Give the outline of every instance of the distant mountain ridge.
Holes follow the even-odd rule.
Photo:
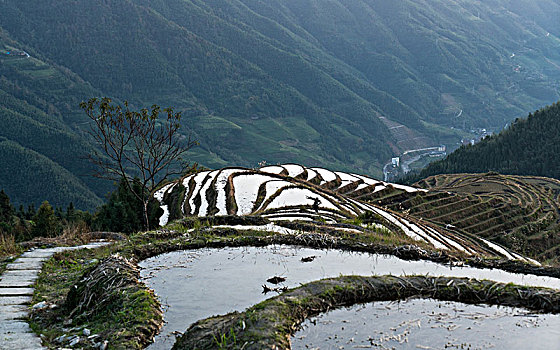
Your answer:
[[[62,181],[73,195],[69,197],[53,193],[49,184],[32,193],[25,184],[48,181],[20,171],[23,177],[16,187],[11,178],[0,178],[0,184],[16,203],[48,199],[59,206],[75,200],[82,209],[98,203],[110,187],[87,176],[92,168],[82,157],[93,146],[89,144],[78,102],[93,96],[110,96],[142,108],[155,103],[174,107],[185,115],[185,133],[191,132],[202,144],[189,158],[211,168],[234,165],[251,167],[264,160],[270,163],[296,162],[364,173],[380,177],[383,164],[394,155],[411,148],[453,143],[472,127],[498,129],[518,115],[558,99],[556,85],[560,78],[560,23],[554,19],[560,17],[560,5],[555,1],[497,0],[489,4],[455,0],[383,2],[368,0],[345,1],[279,0],[164,1],[128,0],[91,1],[49,0],[38,2],[7,0],[0,3],[0,50],[21,50],[30,54],[29,58],[0,57],[0,113],[6,113],[5,123],[19,122],[21,130],[33,130],[31,139],[22,131],[0,131],[1,136],[54,162],[35,161],[57,173],[55,164],[66,170],[73,181]],[[25,161],[21,152],[13,155],[13,165]],[[82,190],[81,186],[91,189],[93,195]]]

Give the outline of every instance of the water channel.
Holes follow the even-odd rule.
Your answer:
[[[469,277],[521,284],[550,287],[560,289],[560,279],[510,273],[499,270],[479,269],[467,267],[452,267],[425,261],[406,261],[390,256],[332,250],[321,250],[291,246],[276,245],[267,247],[245,247],[191,250],[172,252],[150,258],[140,263],[142,278],[149,287],[154,289],[164,307],[164,315],[166,323],[149,350],[170,349],[175,341],[174,332],[183,332],[195,321],[215,315],[242,310],[275,295],[275,293],[263,294],[262,285],[274,286],[266,281],[270,278],[276,276],[286,277],[286,281],[278,285],[292,288],[318,279],[343,275],[411,275],[415,274],[441,276]],[[314,257],[311,262],[302,262],[302,258]]]

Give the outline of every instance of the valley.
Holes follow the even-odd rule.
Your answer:
[[[264,160],[270,164],[292,162],[356,172],[383,179],[383,165],[408,150],[444,145],[452,152],[473,128],[497,132],[514,119],[558,99],[560,28],[550,17],[560,13],[559,5],[551,0],[536,4],[527,0],[515,2],[499,1],[493,4],[452,1],[385,3],[363,0],[350,4],[340,1],[318,4],[308,0],[273,1],[229,0],[221,2],[187,1],[150,2],[120,0],[97,6],[84,1],[45,1],[38,5],[12,0],[0,3],[0,50],[7,52],[12,49],[31,55],[26,59],[1,58],[2,94],[21,107],[4,110],[7,115],[38,127],[37,135],[48,148],[4,131],[0,136],[18,144],[19,153],[11,153],[11,169],[29,163],[31,156],[20,149],[37,152],[33,159],[62,179],[56,187],[68,186],[70,191],[56,194],[47,186],[34,186],[26,171],[21,172],[25,186],[16,187],[0,174],[0,184],[17,204],[47,201],[65,207],[71,200],[82,209],[92,209],[108,192],[112,184],[90,178],[91,170],[81,157],[64,157],[48,150],[59,142],[69,149],[83,150],[86,156],[93,147],[79,103],[92,97],[110,96],[116,101],[128,100],[137,109],[154,104],[173,107],[185,115],[182,131],[202,143],[190,153],[189,160],[213,169],[228,166],[252,167]],[[49,138],[52,128],[64,131],[65,138]],[[70,196],[84,186],[93,193]],[[113,13],[127,13],[119,18]]]
[[[555,349],[560,343],[560,131],[560,2],[556,0],[399,0],[162,0],[45,0],[41,1],[1,0],[0,5],[0,349],[44,349],[125,350],[369,348],[380,349],[484,348]]]

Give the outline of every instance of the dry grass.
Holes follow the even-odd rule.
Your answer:
[[[14,236],[9,234],[4,233],[0,233],[0,258],[5,257],[16,255],[20,253],[22,249],[16,242]]]
[[[78,222],[80,223],[75,223],[67,225],[63,230],[63,232],[59,238],[64,241],[69,242],[83,244],[88,243],[90,239],[90,234],[89,236],[90,229],[85,222]]]
[[[89,243],[92,239],[88,225],[83,222],[69,224],[63,228],[63,232],[59,236],[53,237],[36,237],[29,241],[23,242],[22,245],[27,248],[45,246],[69,246],[80,245]]]
[[[91,350],[97,348],[107,339],[110,349],[121,350],[142,349],[148,344],[163,322],[161,307],[155,296],[139,279],[139,269],[136,264],[117,255],[111,255],[114,247],[106,246],[98,249],[87,249],[58,253],[45,263],[36,285],[32,303],[47,301],[61,306],[53,309],[37,310],[32,314],[31,327],[37,333],[43,334],[43,339],[50,348],[59,348],[62,344],[54,340],[64,334],[81,337],[80,348]],[[98,338],[86,339],[81,331],[85,326],[90,329],[92,334],[99,334]],[[71,323],[65,325],[65,321]]]

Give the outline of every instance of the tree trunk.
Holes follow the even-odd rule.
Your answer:
[[[148,205],[149,201],[148,200],[144,200],[143,203],[143,225],[144,231],[148,231],[149,229],[149,224],[148,209]]]

